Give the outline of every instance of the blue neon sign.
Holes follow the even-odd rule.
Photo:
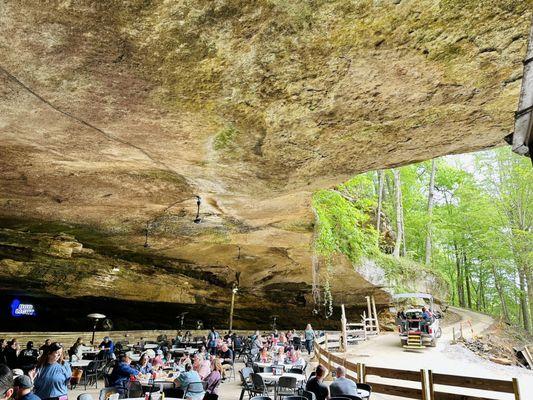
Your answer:
[[[33,304],[25,304],[21,303],[19,299],[14,299],[11,304],[11,314],[13,317],[32,316],[36,316],[37,314]]]

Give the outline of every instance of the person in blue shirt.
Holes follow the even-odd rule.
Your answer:
[[[114,344],[112,340],[107,336],[106,336],[100,344],[99,347],[101,350],[100,354],[104,357],[101,358],[108,359],[114,359]]]
[[[21,375],[16,377],[14,381],[14,385],[17,389],[17,400],[42,400],[38,396],[31,392],[33,385],[30,377],[25,375]]]
[[[185,392],[184,398],[195,400],[203,400],[205,393],[201,384],[202,380],[200,376],[197,371],[192,370],[192,364],[185,364],[185,371],[180,373],[176,381],[175,382],[176,386],[182,388]],[[190,383],[196,383],[195,387],[191,386]]]
[[[63,348],[61,344],[54,342],[48,347],[38,360],[37,364],[36,375],[34,379],[34,393],[43,400],[53,398],[66,399],[68,395],[68,389],[67,384],[69,383],[72,373],[70,365],[64,358]]]
[[[430,312],[424,307],[422,307],[422,317],[423,321],[421,322],[422,328],[422,330],[428,333],[428,326],[431,324],[432,320],[432,316]]]
[[[142,374],[151,374],[153,371],[153,367],[151,363],[149,362],[149,358],[147,354],[143,353],[140,358],[136,368]]]
[[[125,354],[119,355],[119,362],[113,369],[110,379],[111,385],[117,388],[117,390],[122,396],[125,392],[127,384],[131,376],[138,376],[141,372],[131,367],[131,359]]]

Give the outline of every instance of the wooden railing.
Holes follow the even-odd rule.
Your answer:
[[[314,343],[315,356],[319,364],[325,367],[331,372],[338,366],[343,366],[346,370],[347,377],[357,382],[371,384],[373,392],[395,396],[424,400],[498,400],[495,398],[482,395],[464,393],[464,388],[500,393],[509,393],[514,394],[514,400],[521,400],[517,379],[505,380],[471,377],[434,373],[430,370],[422,369],[418,371],[404,370],[368,366],[363,363],[354,363],[328,351],[329,344],[336,341],[331,338],[334,334],[326,335],[316,339]],[[391,384],[378,382],[371,377],[386,378],[401,381],[414,382],[409,385],[397,383]],[[441,391],[434,385],[442,385],[453,388],[453,393]]]

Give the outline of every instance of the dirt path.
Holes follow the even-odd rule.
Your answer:
[[[430,369],[435,372],[457,375],[498,379],[510,379],[514,377],[518,378],[523,399],[533,399],[533,372],[522,368],[511,366],[505,366],[493,363],[478,356],[462,346],[452,344],[453,328],[459,333],[461,323],[465,337],[472,337],[472,329],[475,336],[481,333],[494,322],[492,318],[486,315],[453,307],[449,309],[460,316],[460,320],[444,326],[442,336],[435,348],[428,348],[418,351],[406,351],[401,347],[399,338],[396,333],[385,333],[378,337],[351,347],[347,355],[348,360],[362,362],[370,366],[411,370]],[[514,395],[497,394],[489,392],[472,390],[467,392],[463,389],[465,394],[480,395],[504,399],[512,399]],[[447,391],[453,392],[452,388],[438,388]],[[392,380],[383,380],[383,382],[392,383]]]

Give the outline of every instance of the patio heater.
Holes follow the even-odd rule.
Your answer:
[[[92,335],[91,344],[94,345],[95,332],[96,330],[98,321],[103,319],[107,317],[106,316],[102,314],[96,313],[90,313],[92,314],[88,314],[87,317],[88,318],[93,320],[93,328]]]

